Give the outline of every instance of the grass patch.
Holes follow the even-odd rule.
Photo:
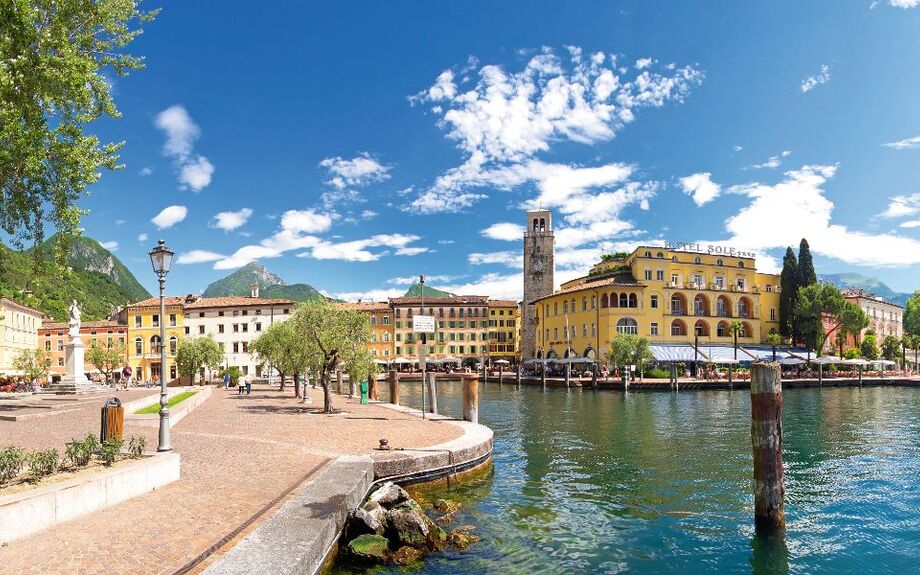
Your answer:
[[[172,407],[177,404],[194,395],[197,392],[191,391],[186,391],[168,398],[168,407]],[[134,412],[137,414],[159,414],[161,405],[156,403]]]

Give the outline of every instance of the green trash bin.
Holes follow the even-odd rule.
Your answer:
[[[365,380],[360,382],[360,391],[361,395],[360,404],[367,404],[369,400],[368,396],[369,384],[367,380]]]

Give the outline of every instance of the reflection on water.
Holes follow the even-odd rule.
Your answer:
[[[490,383],[481,387],[480,420],[495,431],[494,475],[455,488],[446,496],[466,502],[456,522],[477,524],[482,541],[465,552],[449,552],[432,558],[415,572],[437,574],[470,573],[758,573],[914,573],[920,563],[920,534],[916,526],[920,500],[920,389],[788,389],[784,395],[784,457],[786,468],[787,538],[754,536],[752,513],[749,395],[747,391],[643,393],[525,388]],[[460,416],[462,394],[459,383],[439,382],[439,405],[448,415]],[[405,390],[403,404],[420,405],[418,385]]]

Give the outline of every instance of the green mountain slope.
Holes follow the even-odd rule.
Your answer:
[[[427,286],[424,286],[424,297],[453,297],[455,294]],[[421,285],[417,283],[411,286],[404,295],[403,297],[419,297],[422,293]]]
[[[66,321],[69,304],[74,298],[79,302],[84,320],[105,319],[118,307],[150,296],[126,267],[114,256],[90,238],[78,238],[72,242],[68,262],[71,268],[62,270],[53,265],[52,239],[31,250],[15,251],[0,243],[0,295],[42,311],[57,321]]]
[[[846,288],[861,289],[892,302],[903,306],[911,295],[907,293],[896,292],[877,278],[865,276],[859,273],[849,272],[851,273],[829,274],[823,274],[819,276],[819,280],[832,284],[841,289]]]
[[[252,283],[259,283],[261,297],[287,299],[302,302],[320,299],[325,297],[311,285],[303,283],[288,285],[278,276],[272,273],[263,265],[253,262],[241,268],[229,275],[210,284],[203,293],[203,297],[215,297],[233,295],[250,295]]]

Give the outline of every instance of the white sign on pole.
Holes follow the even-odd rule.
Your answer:
[[[435,320],[434,316],[422,315],[416,315],[413,319],[413,331],[416,333],[435,333]]]

